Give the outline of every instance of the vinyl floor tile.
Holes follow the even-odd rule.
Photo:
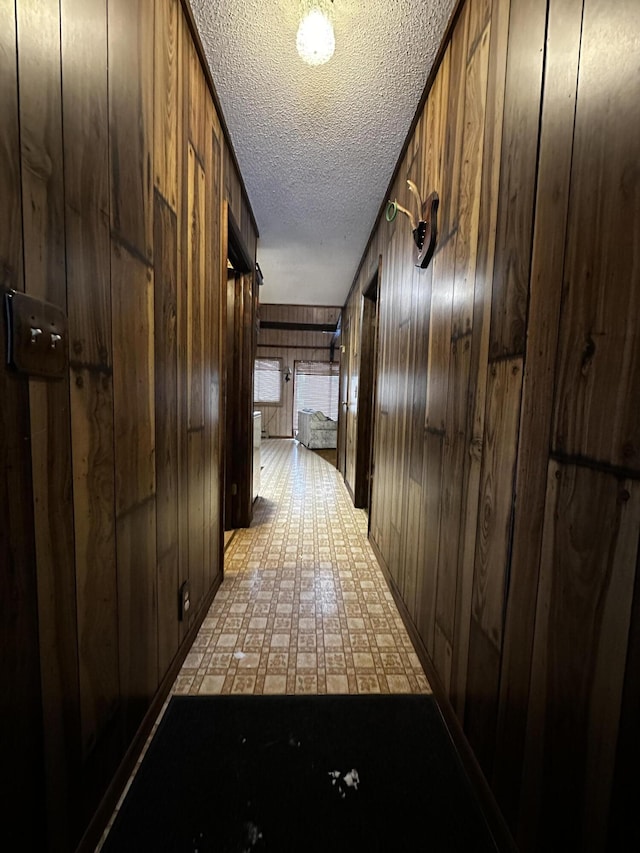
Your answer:
[[[174,693],[313,693],[430,692],[430,688],[369,543],[366,512],[354,508],[339,473],[320,456],[291,440],[266,440],[262,445],[261,495],[255,504],[253,526],[236,532],[225,551],[225,578],[174,686]]]

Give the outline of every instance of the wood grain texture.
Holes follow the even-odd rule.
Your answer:
[[[109,279],[110,267],[109,213],[110,209],[106,0],[61,0],[62,93],[64,121],[64,160],[75,167],[65,169],[64,177],[70,358],[74,362],[103,367],[107,372],[111,365],[110,321],[111,317]]]
[[[478,624],[474,617],[471,617],[469,628],[468,673],[465,688],[465,706],[464,711],[465,733],[477,759],[487,779],[491,778],[494,759],[500,670],[500,652]]]
[[[204,510],[205,490],[204,455],[205,451],[203,430],[190,430],[187,437],[188,451],[188,496],[187,500],[188,508],[188,573],[191,591],[191,601],[193,609],[189,616],[189,621],[193,618],[204,593],[205,519]]]
[[[424,126],[422,183],[423,193],[434,191],[442,194],[444,177],[443,172],[444,156],[446,141],[446,119],[447,113],[446,106],[449,87],[451,48],[448,44],[427,100]],[[440,234],[444,233],[441,225]]]
[[[493,275],[500,167],[502,121],[508,36],[509,0],[495,0],[492,5],[491,16],[483,147],[478,225],[471,354],[467,435],[468,451],[463,482],[464,530],[460,551],[460,579],[456,609],[457,641],[454,649],[452,698],[458,718],[464,723],[473,583],[485,416]]]
[[[58,2],[47,0],[36,7],[27,3],[20,3],[17,8],[17,34],[21,47],[18,57],[20,92],[20,127],[24,238],[27,243],[33,242],[40,247],[40,252],[25,252],[25,289],[30,293],[66,308],[66,273],[64,249],[64,201],[62,159],[62,124],[60,70],[60,22]]]
[[[224,179],[225,197],[229,205],[230,209],[237,223],[242,223],[242,208],[243,204],[241,184],[236,171],[231,151],[228,144],[224,145]]]
[[[113,367],[116,482],[116,514],[120,515],[155,494],[155,445],[153,272],[144,263],[114,242],[112,249]]]
[[[523,354],[525,345],[526,314],[529,284],[539,116],[540,111],[547,4],[546,0],[511,0],[504,109],[502,151],[491,326],[490,354],[492,358]]]
[[[460,18],[460,39],[452,41],[451,66],[451,86],[455,76],[464,73],[465,84],[462,90],[461,102],[456,102],[455,144],[444,163],[458,172],[450,187],[456,194],[451,200],[452,221],[456,229],[442,250],[444,273],[443,281],[434,282],[434,301],[436,290],[447,288],[442,338],[448,333],[450,339],[431,351],[434,356],[438,352],[443,356],[442,365],[447,365],[446,373],[430,360],[434,375],[434,388],[438,388],[439,411],[437,419],[432,423],[433,410],[429,405],[427,426],[444,427],[445,433],[441,499],[442,503],[436,613],[436,625],[453,650],[455,646],[456,601],[460,598],[458,565],[461,536],[464,526],[462,511],[462,485],[466,457],[469,379],[480,196],[489,39],[486,32],[467,63],[466,56],[468,19],[474,6],[468,6],[467,19]],[[450,655],[448,651],[441,660],[447,668],[446,683],[451,684]],[[434,278],[439,279],[439,269],[434,266]]]
[[[473,322],[476,318],[476,277],[478,262],[482,173],[484,165],[484,146],[490,38],[490,30],[486,17],[486,7],[477,3],[470,6],[469,58],[467,62],[461,168],[458,201],[458,225],[455,240],[455,277],[453,290],[452,335],[452,364],[459,362],[461,371],[456,378],[450,378],[450,403],[457,398],[454,443],[445,447],[449,450],[455,448],[455,454],[446,453],[445,462],[453,466],[445,476],[460,483],[460,518],[456,555],[451,548],[451,564],[455,561],[456,584],[453,617],[451,699],[461,708],[459,669],[464,667],[467,644],[466,632],[471,606],[472,571],[469,563],[463,563],[467,524],[475,528],[475,521],[469,513],[468,498],[468,472],[473,463],[473,455],[469,452],[471,433],[473,426],[471,413],[474,390],[478,381],[483,382],[484,374],[479,375],[474,342],[482,338],[482,327],[474,334]],[[447,530],[456,529],[447,523]]]
[[[253,400],[253,367],[256,349],[255,344],[255,303],[253,291],[253,273],[242,275],[235,274],[227,279],[226,321],[226,355],[225,402],[226,408],[225,491],[225,530],[249,526],[252,513],[253,424],[252,420]]]
[[[442,490],[440,494],[441,509],[436,608],[436,624],[453,649],[455,642],[455,616],[459,577],[458,570],[460,543],[460,531],[463,523],[462,510],[462,483],[466,449],[466,435],[470,354],[470,339],[466,336],[460,340],[452,341],[448,384],[449,388],[443,448]],[[446,679],[450,684],[451,672]]]
[[[85,758],[97,744],[104,730],[112,720],[119,700],[119,674],[115,522],[113,513],[115,501],[113,394],[111,373],[79,367],[74,369],[71,390],[71,420],[73,459],[73,488],[78,641],[82,739]]]
[[[20,149],[18,79],[16,44],[16,14],[15,3],[5,3],[0,10],[2,27],[2,39],[0,43],[0,60],[2,64],[2,75],[0,79],[0,93],[5,120],[0,135],[1,154],[0,165],[0,188],[4,202],[0,210],[2,226],[0,230],[0,243],[2,264],[0,282],[3,288],[24,289],[23,273],[22,218],[22,195],[20,175]]]
[[[116,522],[118,573],[118,607],[121,699],[125,735],[128,742],[133,737],[156,690],[159,682],[158,655],[156,544],[156,512],[155,497],[153,495],[126,512],[119,515]]]
[[[537,591],[547,481],[546,468],[539,461],[547,456],[550,440],[556,351],[563,276],[566,227],[582,15],[582,0],[569,3],[551,3],[548,26],[547,70],[542,110],[536,213],[533,244],[527,353],[524,374],[519,449],[516,479],[515,510],[509,593],[506,617],[494,783],[504,813],[513,822],[517,810],[528,699],[535,612],[531,606]]]
[[[55,302],[68,310],[70,370],[60,383],[29,380],[1,371],[0,457],[5,461],[0,498],[5,521],[0,538],[3,598],[13,605],[2,632],[2,672],[12,689],[3,700],[3,715],[12,741],[1,749],[12,791],[3,789],[4,837],[30,849],[73,849],[130,745],[162,682],[182,650],[189,623],[177,624],[177,583],[189,576],[188,549],[205,544],[197,564],[196,599],[205,600],[222,571],[220,302],[222,278],[223,131],[179,1],[49,0],[39,4],[19,0],[0,7],[0,197],[0,283]],[[229,181],[246,242],[255,252],[256,228],[239,176],[230,168]],[[198,191],[189,198],[188,136],[197,150]],[[195,534],[189,542],[189,461],[196,500],[190,505]],[[188,419],[195,411],[199,432],[189,454]],[[197,207],[197,240],[188,232]]]
[[[74,0],[63,0],[61,7],[61,48],[65,162],[77,164],[78,168],[64,170],[67,283],[71,372],[71,419],[78,646],[82,737],[84,759],[95,748],[116,710],[119,693],[117,599],[114,507],[113,393],[112,384],[110,277],[108,124],[106,3],[102,0],[85,3]]]
[[[154,246],[155,268],[154,319],[155,424],[157,512],[158,608],[158,624],[163,627],[158,636],[158,661],[160,673],[166,672],[177,651],[179,643],[178,607],[179,572],[178,557],[178,505],[179,499],[178,474],[179,441],[178,422],[179,415],[178,396],[177,287],[178,270],[176,217],[170,207],[156,193],[154,211]]]
[[[522,359],[512,359],[492,365],[489,373],[482,470],[480,481],[480,494],[472,609],[473,617],[500,653],[502,648],[504,609],[510,543],[511,539],[513,483],[517,452],[522,380]]]
[[[154,69],[154,107],[153,111],[154,179],[155,186],[174,212],[177,212],[178,200],[178,190],[179,86],[178,66],[180,57],[179,42],[180,34],[178,20],[180,12],[178,0],[167,0],[155,5]]]
[[[439,537],[441,508],[443,436],[426,432],[424,439],[425,443],[423,465],[423,507],[421,521],[421,547],[419,553],[419,566],[416,590],[416,613],[415,620],[418,631],[430,655],[434,656],[434,642],[438,562],[439,558]]]
[[[177,393],[177,404],[178,458],[177,465],[178,487],[178,555],[179,583],[183,583],[189,576],[188,546],[189,542],[188,509],[188,447],[187,434],[189,413],[188,328],[188,296],[189,232],[190,224],[189,205],[189,122],[188,118],[189,100],[188,33],[188,24],[181,4],[178,15],[178,183],[179,195],[177,217],[177,241],[178,273],[176,297]],[[188,632],[188,620],[182,620],[179,625],[179,638],[181,645]]]
[[[354,310],[348,326],[348,339],[347,347],[348,359],[346,363],[346,368],[348,372],[348,394],[346,398],[346,443],[348,450],[348,462],[346,472],[346,484],[353,491],[356,479],[358,414],[360,393],[360,380],[359,367],[361,355],[361,315],[358,311],[358,306],[354,306]]]
[[[629,609],[637,579],[638,524],[634,521],[622,533],[608,517],[596,518],[595,504],[614,500],[588,478],[617,481],[631,505],[636,483],[637,269],[638,248],[636,171],[630,157],[638,116],[635,102],[627,118],[621,104],[637,81],[637,10],[625,2],[609,15],[602,0],[551,1],[469,0],[458,16],[422,113],[404,151],[391,192],[403,201],[403,173],[417,174],[441,193],[441,230],[424,324],[419,314],[414,281],[407,273],[402,224],[378,222],[343,313],[350,325],[348,351],[362,347],[357,315],[374,244],[382,256],[379,377],[370,537],[427,649],[435,671],[500,802],[522,849],[602,849],[626,831],[608,821],[610,787],[616,779],[611,820],[634,825],[633,762],[640,681],[632,670],[639,645]],[[575,590],[583,570],[610,574],[606,560],[619,553],[615,571],[623,578],[610,594],[595,586],[586,596],[606,608],[606,637],[589,676],[582,673],[586,638],[603,632],[574,627],[589,606]],[[541,629],[550,618],[539,597],[544,518],[557,551],[547,577],[569,625],[579,637],[577,647],[562,626]],[[563,689],[556,663],[573,676],[608,684],[608,666],[617,682],[614,690],[584,691],[575,711],[551,698]],[[564,500],[551,509],[546,475],[549,460],[575,473]],[[424,372],[427,377],[424,427],[418,427],[415,416]],[[348,483],[357,447],[346,435],[344,469]],[[362,382],[357,364],[343,373],[351,387]],[[605,44],[623,44],[623,57],[608,59]],[[562,815],[562,787],[570,791],[567,816]],[[587,538],[589,517],[602,535]],[[578,723],[563,743],[570,718]],[[540,744],[540,726],[552,734]],[[564,583],[569,564],[576,580]],[[533,655],[534,624],[539,658]],[[551,643],[554,660],[543,650]]]
[[[455,239],[448,241],[440,251],[433,258],[433,278],[429,330],[428,359],[428,374],[425,427],[430,432],[444,434],[446,415],[452,320],[453,286],[455,270]]]
[[[448,89],[445,118],[446,127],[445,136],[445,144],[442,162],[442,180],[441,201],[438,213],[440,237],[441,242],[448,240],[457,227],[458,201],[462,153],[462,144],[464,125],[464,114],[467,52],[470,8],[471,3],[465,3],[451,38]]]
[[[637,235],[640,229],[640,176],[635,140],[640,132],[640,106],[635,95],[638,78],[638,31],[640,27],[640,10],[636,3],[626,0],[610,11],[605,3],[587,0],[584,11],[567,234],[567,247],[558,361],[556,373],[557,396],[554,414],[553,449],[559,453],[589,458],[640,474],[640,418],[636,409],[620,405],[621,398],[637,399],[640,392],[640,287],[640,262],[637,249]],[[606,43],[617,44],[619,49],[610,58]]]
[[[5,723],[0,733],[0,751],[3,757],[3,772],[0,784],[0,813],[3,819],[5,843],[16,848],[20,845],[42,850],[44,843],[45,802],[38,630],[36,563],[34,540],[32,479],[29,438],[30,432],[27,381],[12,374],[3,367],[0,371],[0,466],[0,510],[4,522],[0,528],[0,595],[3,602],[12,604],[2,621],[0,632],[0,673],[4,684],[12,687],[1,692],[0,712]],[[0,129],[0,286],[23,291],[22,198],[20,175],[20,157],[15,3],[0,5],[0,110],[3,117]],[[0,348],[6,347],[6,329],[4,321],[0,326]]]
[[[369,495],[370,463],[373,417],[373,399],[375,376],[375,360],[377,329],[377,295],[375,299],[363,297],[362,301],[360,363],[358,372],[360,385],[357,413],[357,423],[355,479],[353,486],[354,502],[356,507],[367,507]]]
[[[222,337],[221,314],[222,283],[224,279],[220,222],[222,203],[222,168],[219,124],[212,100],[207,96],[207,147],[206,160],[208,164],[206,202],[207,239],[205,247],[206,255],[206,269],[210,272],[205,290],[205,311],[210,332],[206,336],[205,409],[205,446],[206,450],[205,469],[205,593],[222,573],[224,541],[223,537],[221,492],[222,418],[221,374],[222,370]]]
[[[475,280],[477,264],[479,218],[483,161],[483,150],[490,34],[485,30],[475,51],[467,64],[464,113],[464,130],[462,140],[462,158],[457,213],[458,230],[455,242],[455,276],[452,324],[452,338],[458,339],[471,333],[473,320]]]
[[[429,310],[432,294],[432,283],[433,267],[426,270],[414,268],[412,282],[413,347],[412,356],[413,371],[411,392],[409,404],[410,408],[409,461],[409,476],[415,482],[421,485],[423,469],[424,433],[428,379],[428,367],[427,363],[430,319]]]
[[[75,577],[68,377],[56,383],[30,379],[29,394],[32,429],[31,443],[36,557],[38,565],[38,610],[44,729],[48,832],[57,845],[74,845],[79,835],[73,816],[80,756],[76,584]],[[62,106],[60,68],[61,56],[59,3],[51,1],[37,7],[22,3],[17,6],[18,70],[20,90],[20,118],[23,238],[29,249],[24,258],[25,292],[58,305],[67,311],[64,215],[64,190],[62,164]]]
[[[469,636],[467,674],[468,683],[464,687],[464,709],[466,728],[472,745],[488,778],[491,774],[496,735],[500,664],[503,648],[503,630],[505,603],[508,587],[508,576],[512,522],[513,487],[517,449],[522,379],[522,360],[515,359],[492,364],[488,379],[484,442],[479,489],[477,535],[471,605],[471,625]]]
[[[492,0],[476,0],[470,4],[467,63],[471,61],[473,55],[480,45],[488,25],[490,23],[493,9],[493,5]]]
[[[205,174],[197,158],[193,146],[189,143],[188,154],[188,179],[187,192],[188,202],[187,261],[187,336],[188,429],[201,429],[204,425],[204,363],[205,331],[204,296],[206,263],[205,246],[205,180]]]
[[[549,465],[539,593],[537,607],[523,785],[524,794],[519,829],[528,849],[535,849],[536,840],[554,835],[556,849],[604,849],[630,622],[640,526],[640,490],[634,482],[584,468],[562,465],[551,461]]]
[[[241,526],[247,527],[251,524],[253,499],[252,495],[253,473],[253,370],[256,348],[255,321],[254,271],[242,277],[243,296],[242,303],[242,311],[239,321],[242,342],[240,374],[240,431],[238,436],[240,452],[239,457],[240,466],[239,491],[240,516]],[[255,267],[255,255],[252,263]]]
[[[206,136],[206,115],[205,110],[206,84],[203,72],[195,46],[189,34],[187,32],[187,49],[186,53],[189,78],[188,125],[189,139],[201,162],[204,163],[205,154],[207,145]]]
[[[108,17],[109,109],[111,170],[111,228],[123,243],[139,253],[142,258],[151,261],[153,256],[153,121],[154,3],[150,0],[108,0]]]

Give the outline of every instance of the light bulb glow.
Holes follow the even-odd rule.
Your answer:
[[[301,21],[297,33],[296,44],[298,52],[302,59],[310,65],[315,66],[326,63],[333,55],[335,48],[335,39],[332,24],[328,17],[318,8],[314,7]]]

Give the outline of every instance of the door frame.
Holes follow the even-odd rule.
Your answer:
[[[354,485],[354,506],[369,510],[371,499],[371,488],[373,457],[377,376],[377,363],[379,290],[381,277],[381,256],[377,268],[366,288],[362,291],[360,311],[360,361],[356,434],[356,451]]]
[[[256,286],[255,263],[251,258],[247,245],[227,201],[224,202],[225,242],[223,257],[228,270],[225,277],[224,320],[224,445],[221,489],[222,493],[223,527],[225,531],[249,526],[252,518],[253,490],[253,376],[256,348],[255,319],[255,290]],[[233,271],[229,269],[227,261],[233,265]]]

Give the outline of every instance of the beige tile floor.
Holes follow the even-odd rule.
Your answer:
[[[268,440],[263,443],[260,497],[254,506],[254,519],[250,528],[236,531],[225,552],[225,577],[172,689],[171,694],[201,695],[214,694],[428,693],[432,692],[367,538],[367,514],[354,508],[339,472],[321,457],[293,440]],[[135,774],[135,769],[96,850],[100,850]],[[136,771],[168,703],[167,699],[136,766]]]
[[[367,514],[354,508],[337,470],[316,454],[292,440],[266,440],[262,446],[261,495],[254,507],[254,519],[251,528],[237,531],[225,552],[225,578],[173,688],[175,694],[372,693],[430,692],[429,685],[367,538]]]

